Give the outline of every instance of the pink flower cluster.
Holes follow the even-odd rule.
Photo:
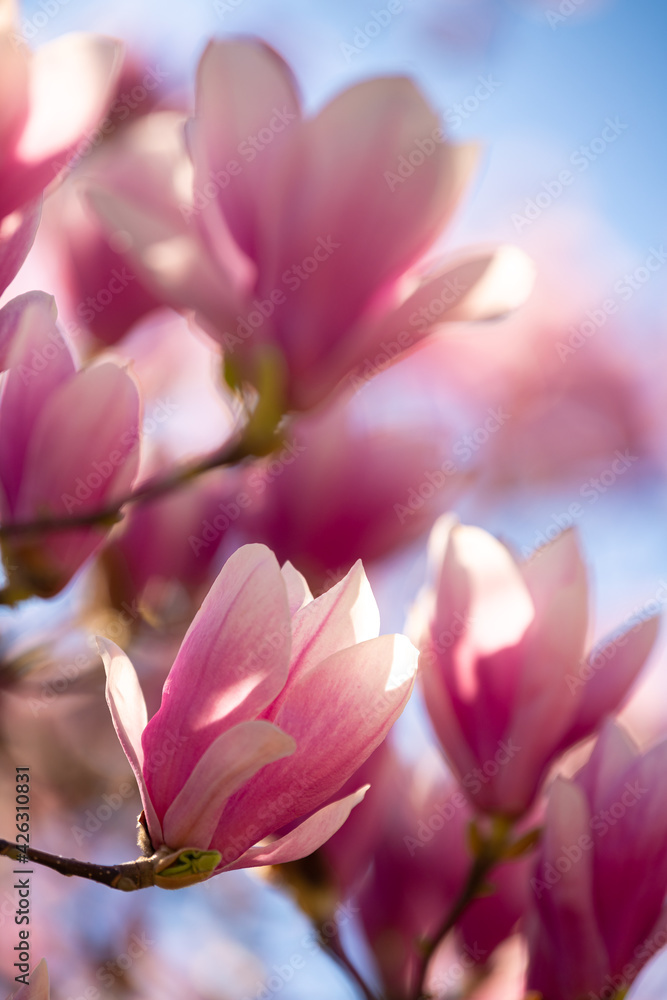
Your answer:
[[[445,512],[480,471],[467,463],[500,427],[512,436],[511,415],[492,416],[460,439],[442,419],[440,396],[425,402],[406,390],[412,350],[460,321],[497,319],[521,305],[533,286],[534,266],[517,247],[477,248],[441,261],[434,248],[460,202],[477,155],[474,147],[453,144],[417,86],[403,76],[365,80],[338,94],[316,114],[306,116],[292,70],[267,44],[249,39],[210,42],[199,64],[193,113],[159,93],[85,152],[81,145],[114,100],[121,69],[120,43],[96,36],[70,35],[31,54],[14,30],[14,5],[0,1],[0,294],[10,289],[0,308],[0,523],[8,633],[8,687],[67,644],[116,626],[98,639],[111,719],[140,791],[138,883],[91,868],[85,873],[117,888],[182,888],[231,870],[276,866],[337,957],[352,969],[334,926],[337,903],[351,900],[374,966],[372,974],[387,1000],[469,997],[620,1000],[667,939],[667,742],[640,748],[617,717],[653,652],[660,620],[647,612],[591,647],[587,571],[575,530],[563,531],[524,561],[488,532]],[[381,634],[380,613],[361,560],[383,588],[393,569],[381,560],[430,530],[428,580],[413,601],[405,634]],[[54,642],[32,639],[16,606],[26,601],[60,630]],[[63,280],[63,300],[31,287],[41,253]],[[48,972],[42,961],[13,1000],[49,1000]],[[74,737],[78,718],[64,714],[44,741]],[[101,743],[75,774],[87,782],[110,748]],[[110,722],[89,703],[92,726],[116,742]],[[508,966],[514,993],[504,993]]]

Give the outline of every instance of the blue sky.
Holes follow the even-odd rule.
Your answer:
[[[405,0],[375,38],[351,53],[356,29],[370,23],[373,12],[387,9],[387,1],[330,0],[193,0],[165,3],[160,0],[117,0],[113,4],[75,0],[34,0],[23,5],[24,16],[37,22],[33,45],[73,28],[105,30],[138,41],[167,62],[174,75],[189,78],[207,37],[213,34],[258,33],[276,45],[294,64],[309,104],[317,103],[354,79],[379,73],[408,72],[419,80],[441,111],[474,92],[479,77],[491,75],[500,85],[494,95],[456,129],[456,138],[475,138],[498,152],[494,167],[499,179],[506,172],[522,181],[525,197],[566,163],[576,148],[595,139],[609,116],[628,125],[618,142],[587,171],[585,194],[628,244],[642,248],[661,236],[667,216],[667,192],[663,181],[666,144],[663,103],[667,88],[667,60],[663,57],[667,29],[667,5],[657,0],[581,0],[571,16],[558,13],[575,7],[575,0],[556,0],[549,4],[526,0]],[[44,9],[52,13],[44,26]]]

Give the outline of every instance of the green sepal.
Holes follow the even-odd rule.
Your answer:
[[[222,857],[219,851],[205,851],[197,849],[187,849],[179,854],[175,861],[166,869],[159,872],[160,877],[167,878],[175,878],[193,874],[202,874],[211,872],[220,864]]]

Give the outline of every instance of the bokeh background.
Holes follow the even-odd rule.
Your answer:
[[[340,0],[222,0],[90,2],[48,0],[22,4],[22,32],[33,48],[66,31],[91,29],[122,37],[141,63],[161,70],[163,106],[191,104],[195,66],[209,36],[258,35],[272,44],[293,66],[309,110],[354,81],[376,75],[408,74],[418,82],[443,117],[452,140],[479,142],[483,150],[477,175],[440,249],[448,251],[462,245],[512,242],[526,250],[538,264],[537,286],[530,302],[517,314],[492,324],[458,328],[439,338],[361,391],[355,402],[360,420],[376,426],[427,424],[443,456],[499,407],[508,415],[500,430],[475,447],[467,465],[469,486],[452,501],[460,517],[498,533],[525,556],[562,528],[576,523],[589,564],[595,602],[594,637],[667,596],[667,452],[667,188],[664,182],[667,6],[650,0],[405,0],[376,36],[356,45],[364,26],[387,4]],[[313,945],[308,923],[284,895],[259,877],[237,872],[178,894],[150,892],[135,899],[39,872],[34,877],[35,953],[48,955],[59,997],[143,997],[260,998],[267,972],[303,955],[304,965],[279,987],[284,1000],[352,997],[354,988]],[[76,854],[72,831],[102,804],[96,768],[117,791],[128,777],[109,725],[108,740],[96,740],[88,788],[62,813],[57,790],[67,785],[67,769],[87,758],[80,727],[101,724],[89,711],[89,696],[102,693],[97,669],[92,666],[63,709],[55,702],[38,711],[8,692],[3,712],[13,746],[41,759],[57,735],[58,754],[42,770],[54,787],[54,819],[40,828],[44,848]],[[400,630],[425,574],[424,537],[368,566],[386,631]],[[664,734],[667,723],[666,647],[663,637],[623,717],[643,745]],[[131,809],[119,808],[78,846],[95,861],[124,859],[132,848]],[[58,293],[52,261],[39,243],[7,297],[29,286]],[[423,713],[417,699],[399,723],[397,739],[405,756],[419,757],[428,741]],[[631,992],[645,1000],[664,996],[667,960],[657,957]],[[25,607],[6,630],[47,637],[49,620],[41,607]],[[0,908],[0,966],[9,986],[11,962],[8,907]],[[150,943],[125,971],[117,959],[128,953],[132,938]],[[364,963],[352,916],[341,931]],[[187,437],[187,389],[182,390],[180,419]],[[0,898],[14,898],[4,872]]]

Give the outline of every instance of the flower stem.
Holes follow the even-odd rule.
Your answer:
[[[377,998],[358,971],[354,966],[345,952],[340,939],[338,928],[334,925],[332,930],[327,929],[325,934],[320,928],[319,940],[323,949],[329,953],[337,962],[352,978],[360,988],[366,1000],[377,1000]]]
[[[512,828],[511,823],[498,816],[494,819],[492,833],[487,837],[481,838],[477,844],[475,857],[466,881],[458,897],[446,918],[433,936],[428,940],[423,941],[421,947],[421,957],[417,974],[415,1000],[425,1000],[430,996],[424,988],[430,960],[440,944],[457,923],[468,907],[478,896],[484,887],[489,873],[502,859],[508,847]],[[479,835],[475,826],[474,831]]]
[[[27,522],[12,522],[0,526],[0,538],[23,536],[97,525],[111,525],[120,519],[122,508],[127,505],[154,499],[180,488],[191,480],[208,471],[221,467],[235,464],[255,453],[248,448],[243,438],[226,444],[212,453],[197,461],[176,468],[163,475],[157,475],[149,479],[139,487],[107,505],[92,511],[74,515],[57,517],[46,516]]]

